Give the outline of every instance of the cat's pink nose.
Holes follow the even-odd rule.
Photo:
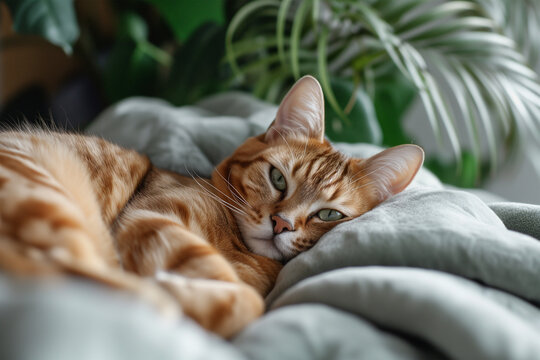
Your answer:
[[[274,226],[273,230],[275,235],[276,234],[280,234],[284,231],[292,231],[293,229],[292,225],[286,220],[277,215],[270,216]]]

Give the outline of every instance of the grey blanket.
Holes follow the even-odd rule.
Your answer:
[[[224,342],[203,331],[187,318],[172,325],[132,298],[79,282],[37,286],[6,277],[0,278],[0,320],[11,327],[1,326],[0,358],[9,359],[378,359],[540,359],[540,242],[540,206],[501,202],[488,204],[470,193],[446,188],[428,171],[422,170],[410,187],[359,218],[341,225],[323,236],[313,248],[290,261],[280,273],[275,287],[267,298],[268,312],[230,342]],[[102,114],[88,131],[148,154],[157,165],[183,173],[189,170],[205,175],[247,137],[263,132],[275,115],[276,108],[240,94],[223,94],[204,101],[196,107],[174,108],[163,102],[147,99],[130,99],[118,104]],[[336,144],[343,152],[364,157],[381,150],[372,146]]]

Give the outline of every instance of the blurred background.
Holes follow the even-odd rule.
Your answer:
[[[325,92],[327,136],[333,141],[370,143],[387,146],[413,142],[423,146],[427,153],[426,165],[446,183],[461,187],[484,188],[512,201],[540,204],[540,124],[539,43],[534,35],[540,33],[540,3],[536,0],[399,0],[324,1],[320,0],[216,0],[194,1],[146,0],[0,0],[0,124],[8,126],[25,120],[40,125],[54,124],[62,128],[81,131],[108,105],[131,96],[159,97],[179,106],[195,103],[202,98],[223,91],[240,90],[276,105],[296,79],[306,74],[317,76]]]

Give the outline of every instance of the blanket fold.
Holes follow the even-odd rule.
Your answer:
[[[515,358],[534,359],[540,352],[540,326],[538,310],[519,299],[509,295],[489,296],[483,287],[469,281],[440,272],[407,268],[381,267],[358,267],[331,271],[305,280],[288,290],[273,304],[272,309],[293,305],[309,303],[323,304],[355,314],[382,327],[400,331],[420,338],[435,346],[450,358],[457,359],[511,359]],[[520,308],[523,312],[516,312],[514,308]],[[504,297],[504,301],[498,302],[499,297]]]
[[[285,290],[297,282],[310,276],[341,267],[379,265],[416,267],[443,271],[480,281],[484,283],[516,294],[532,301],[540,301],[540,288],[537,284],[540,267],[540,243],[532,237],[506,230],[503,223],[486,205],[473,195],[461,191],[437,190],[415,187],[395,196],[359,218],[343,224],[321,238],[314,248],[292,260],[283,270],[278,278],[277,284],[267,298],[269,305]]]

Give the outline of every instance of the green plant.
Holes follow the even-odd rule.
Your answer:
[[[433,153],[426,163],[445,181],[464,186],[473,186],[488,173],[492,173],[525,136],[540,142],[540,87],[536,73],[532,69],[538,59],[540,43],[529,38],[540,30],[540,3],[536,0],[273,0],[210,0],[198,1],[130,0],[114,1],[118,32],[103,64],[97,59],[103,55],[89,29],[76,21],[73,0],[5,0],[13,15],[15,31],[40,35],[69,52],[85,59],[109,103],[133,95],[158,96],[179,105],[192,103],[207,95],[232,88],[246,90],[268,101],[277,102],[293,82],[303,74],[315,74],[322,84],[327,103],[327,134],[332,140],[394,145],[411,141],[415,135],[404,132],[402,120],[412,102],[419,97],[442,154],[449,148],[454,160]],[[168,30],[156,37],[155,16]]]
[[[33,34],[43,36],[52,43],[61,47],[67,53],[72,53],[73,49],[73,44],[79,36],[79,30],[73,6],[73,0],[4,0],[13,15],[14,27],[15,31],[22,34]]]
[[[382,132],[384,145],[392,145],[410,138],[401,131],[400,121],[415,93],[421,99],[430,125],[442,150],[448,145],[455,159],[453,167],[462,175],[452,180],[461,185],[474,185],[486,169],[493,171],[510,148],[515,148],[516,139],[532,135],[538,144],[540,137],[540,88],[537,75],[530,67],[536,59],[539,47],[528,37],[540,29],[540,5],[537,1],[485,0],[468,1],[382,0],[331,1],[315,0],[255,0],[241,8],[232,20],[227,33],[227,55],[240,83],[250,84],[259,96],[272,101],[285,91],[293,80],[307,73],[315,73],[320,80],[333,116],[328,125],[331,129],[336,121],[341,124],[342,134],[333,134],[335,140],[359,140],[378,141],[376,134]],[[359,93],[368,94],[371,102],[363,101],[364,113],[376,115],[380,130],[375,129],[350,139],[350,133],[360,118],[351,112]],[[427,163],[445,175],[444,161],[433,159]],[[335,79],[350,83],[348,91],[335,83]],[[465,142],[457,135],[460,131],[468,134]],[[369,114],[360,119],[374,124]]]
[[[152,0],[130,0],[112,1],[116,28],[116,34],[112,46],[100,47],[91,28],[77,21],[74,0],[5,0],[14,20],[14,28],[18,33],[38,35],[59,46],[68,54],[81,58],[87,66],[87,71],[93,75],[107,103],[113,102],[133,95],[144,95],[164,98],[177,105],[192,103],[202,97],[220,90],[225,84],[226,70],[223,62],[224,52],[225,21],[224,0],[186,1]],[[155,27],[163,27],[166,31],[156,31]]]

